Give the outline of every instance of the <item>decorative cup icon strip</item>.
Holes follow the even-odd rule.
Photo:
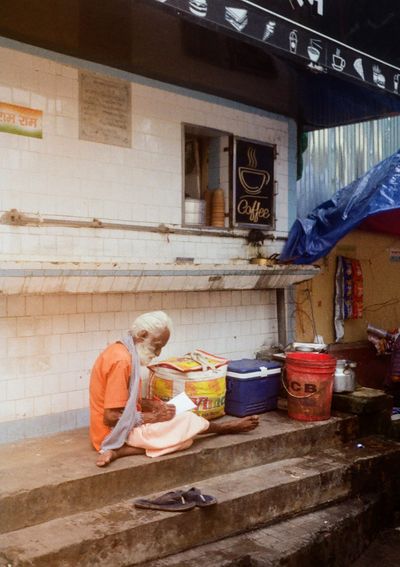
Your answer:
[[[310,42],[307,48],[308,55],[311,62],[309,63],[308,67],[315,70],[322,71],[323,67],[318,64],[322,49],[322,45],[320,40],[314,39],[310,39]]]
[[[265,170],[257,169],[257,165],[256,152],[254,147],[250,146],[247,151],[248,162],[248,166],[242,166],[238,168],[238,175],[242,186],[249,195],[257,195],[261,193],[263,186],[268,184],[270,180],[270,173]]]
[[[332,55],[332,68],[339,72],[342,72],[346,66],[346,62],[344,58],[340,56],[340,49],[336,49],[336,53]]]
[[[246,9],[237,8],[231,7],[225,7],[225,20],[233,26],[236,30],[241,31],[245,28],[248,22],[248,13]]]
[[[363,65],[363,60],[360,58],[358,58],[354,61],[353,66],[354,68],[361,78],[365,81],[365,77]]]
[[[266,23],[265,28],[264,34],[262,40],[262,41],[266,41],[267,40],[274,34],[276,25],[276,22],[272,20],[271,20]]]
[[[297,53],[298,38],[297,29],[296,31],[295,29],[291,31],[289,35],[289,48],[291,53]]]
[[[377,65],[373,65],[373,82],[380,88],[385,89],[386,79],[384,75],[383,75],[379,66]]]
[[[207,13],[208,4],[207,6],[207,0],[190,0],[189,3],[189,9],[191,13],[199,17],[205,17]]]

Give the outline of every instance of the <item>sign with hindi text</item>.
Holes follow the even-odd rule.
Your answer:
[[[42,138],[42,111],[25,107],[2,102],[0,102],[0,132],[32,137],[38,138]]]

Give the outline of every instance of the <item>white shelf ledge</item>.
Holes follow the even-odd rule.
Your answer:
[[[62,262],[1,262],[0,273],[0,293],[5,295],[18,294],[75,293],[126,293],[221,290],[271,289],[282,288],[310,279],[319,273],[319,267],[306,265],[288,265],[260,266],[248,264],[146,264],[121,264]]]

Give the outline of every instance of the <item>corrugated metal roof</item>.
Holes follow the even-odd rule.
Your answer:
[[[388,118],[329,129],[318,130],[308,134],[308,148],[303,155],[304,168],[302,178],[297,184],[297,215],[304,218],[315,207],[331,197],[334,192],[350,183],[365,173],[373,166],[396,151],[400,148],[400,116]]]

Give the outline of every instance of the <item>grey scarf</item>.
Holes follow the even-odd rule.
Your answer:
[[[140,380],[139,365],[139,357],[132,337],[129,335],[120,341],[129,351],[132,358],[132,367],[129,388],[129,398],[122,414],[119,420],[115,426],[103,441],[99,452],[103,453],[109,450],[117,449],[123,446],[131,430],[136,426],[142,424],[142,418],[141,414],[137,409],[137,403]]]

